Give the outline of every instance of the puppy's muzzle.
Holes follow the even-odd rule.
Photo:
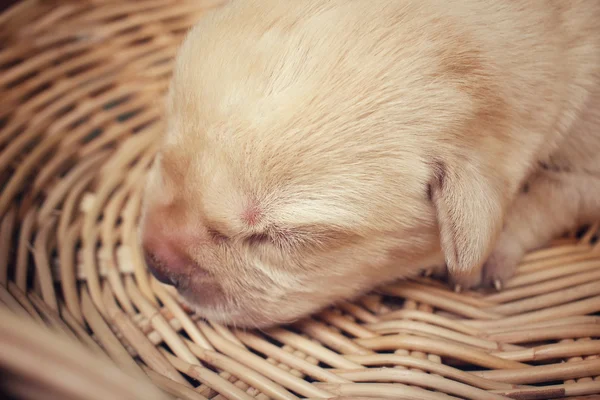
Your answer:
[[[156,279],[163,283],[178,287],[182,280],[192,272],[198,276],[206,272],[199,266],[173,241],[157,232],[150,232],[144,236],[143,246],[144,256],[148,269]]]
[[[145,249],[144,254],[145,261],[148,269],[151,273],[159,282],[170,285],[176,286],[176,280],[171,276],[166,273],[165,269],[162,265],[160,261],[159,262],[154,254],[146,250]]]

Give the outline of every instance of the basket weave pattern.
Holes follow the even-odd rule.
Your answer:
[[[598,227],[553,242],[551,246],[526,256],[516,276],[501,293],[455,293],[427,276],[388,286],[355,302],[346,302],[295,324],[262,332],[235,330],[199,319],[182,308],[171,291],[149,277],[137,248],[136,230],[144,175],[156,150],[156,139],[162,129],[162,99],[170,76],[173,57],[184,34],[210,4],[205,1],[73,1],[51,2],[26,0],[0,16],[0,184],[0,315],[14,327],[23,321],[23,329],[47,332],[81,346],[81,356],[112,364],[146,386],[135,389],[114,378],[115,396],[95,391],[77,395],[64,378],[44,381],[68,398],[148,398],[215,399],[377,398],[396,399],[545,399],[600,395],[600,246],[595,245]],[[14,373],[13,390],[24,389],[19,383],[26,352],[17,360],[0,351],[0,364]],[[40,340],[31,351],[60,363],[66,359],[51,343]],[[72,379],[82,385],[87,371],[72,368]],[[6,330],[0,329],[0,342],[11,337]],[[47,398],[29,389],[29,398]],[[44,376],[41,367],[32,378]]]

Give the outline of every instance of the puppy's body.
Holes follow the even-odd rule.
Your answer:
[[[145,202],[143,241],[152,261],[204,315],[227,322],[262,325],[291,320],[341,298],[353,296],[384,282],[413,274],[420,268],[445,262],[455,283],[465,287],[506,280],[524,253],[585,218],[595,218],[600,212],[600,3],[595,0],[554,1],[550,0],[353,0],[236,0],[206,16],[190,33],[179,54],[168,100],[169,127],[160,157],[151,172]]]

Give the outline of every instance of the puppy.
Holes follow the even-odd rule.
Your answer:
[[[600,217],[600,3],[596,0],[288,0],[237,0],[209,13],[190,31],[178,54],[167,102],[168,128],[148,179],[141,228],[142,243],[150,268],[159,279],[173,285],[202,316],[222,323],[260,327],[292,321],[340,299],[353,297],[389,281],[416,274],[419,269],[446,263],[452,283],[465,289],[481,285],[500,285],[511,276],[523,254],[582,221]]]

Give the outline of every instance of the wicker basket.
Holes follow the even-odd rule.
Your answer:
[[[0,156],[2,193],[0,197],[0,361],[2,391],[29,399],[294,399],[298,398],[395,399],[504,399],[600,398],[600,246],[594,246],[598,226],[562,239],[526,257],[514,279],[502,293],[453,293],[442,284],[426,277],[389,286],[354,303],[347,302],[293,325],[261,332],[238,331],[204,321],[185,312],[170,291],[149,277],[135,245],[135,230],[144,175],[155,151],[155,136],[161,132],[162,97],[170,75],[172,58],[185,32],[210,4],[204,1],[27,1],[18,4],[0,16]]]

